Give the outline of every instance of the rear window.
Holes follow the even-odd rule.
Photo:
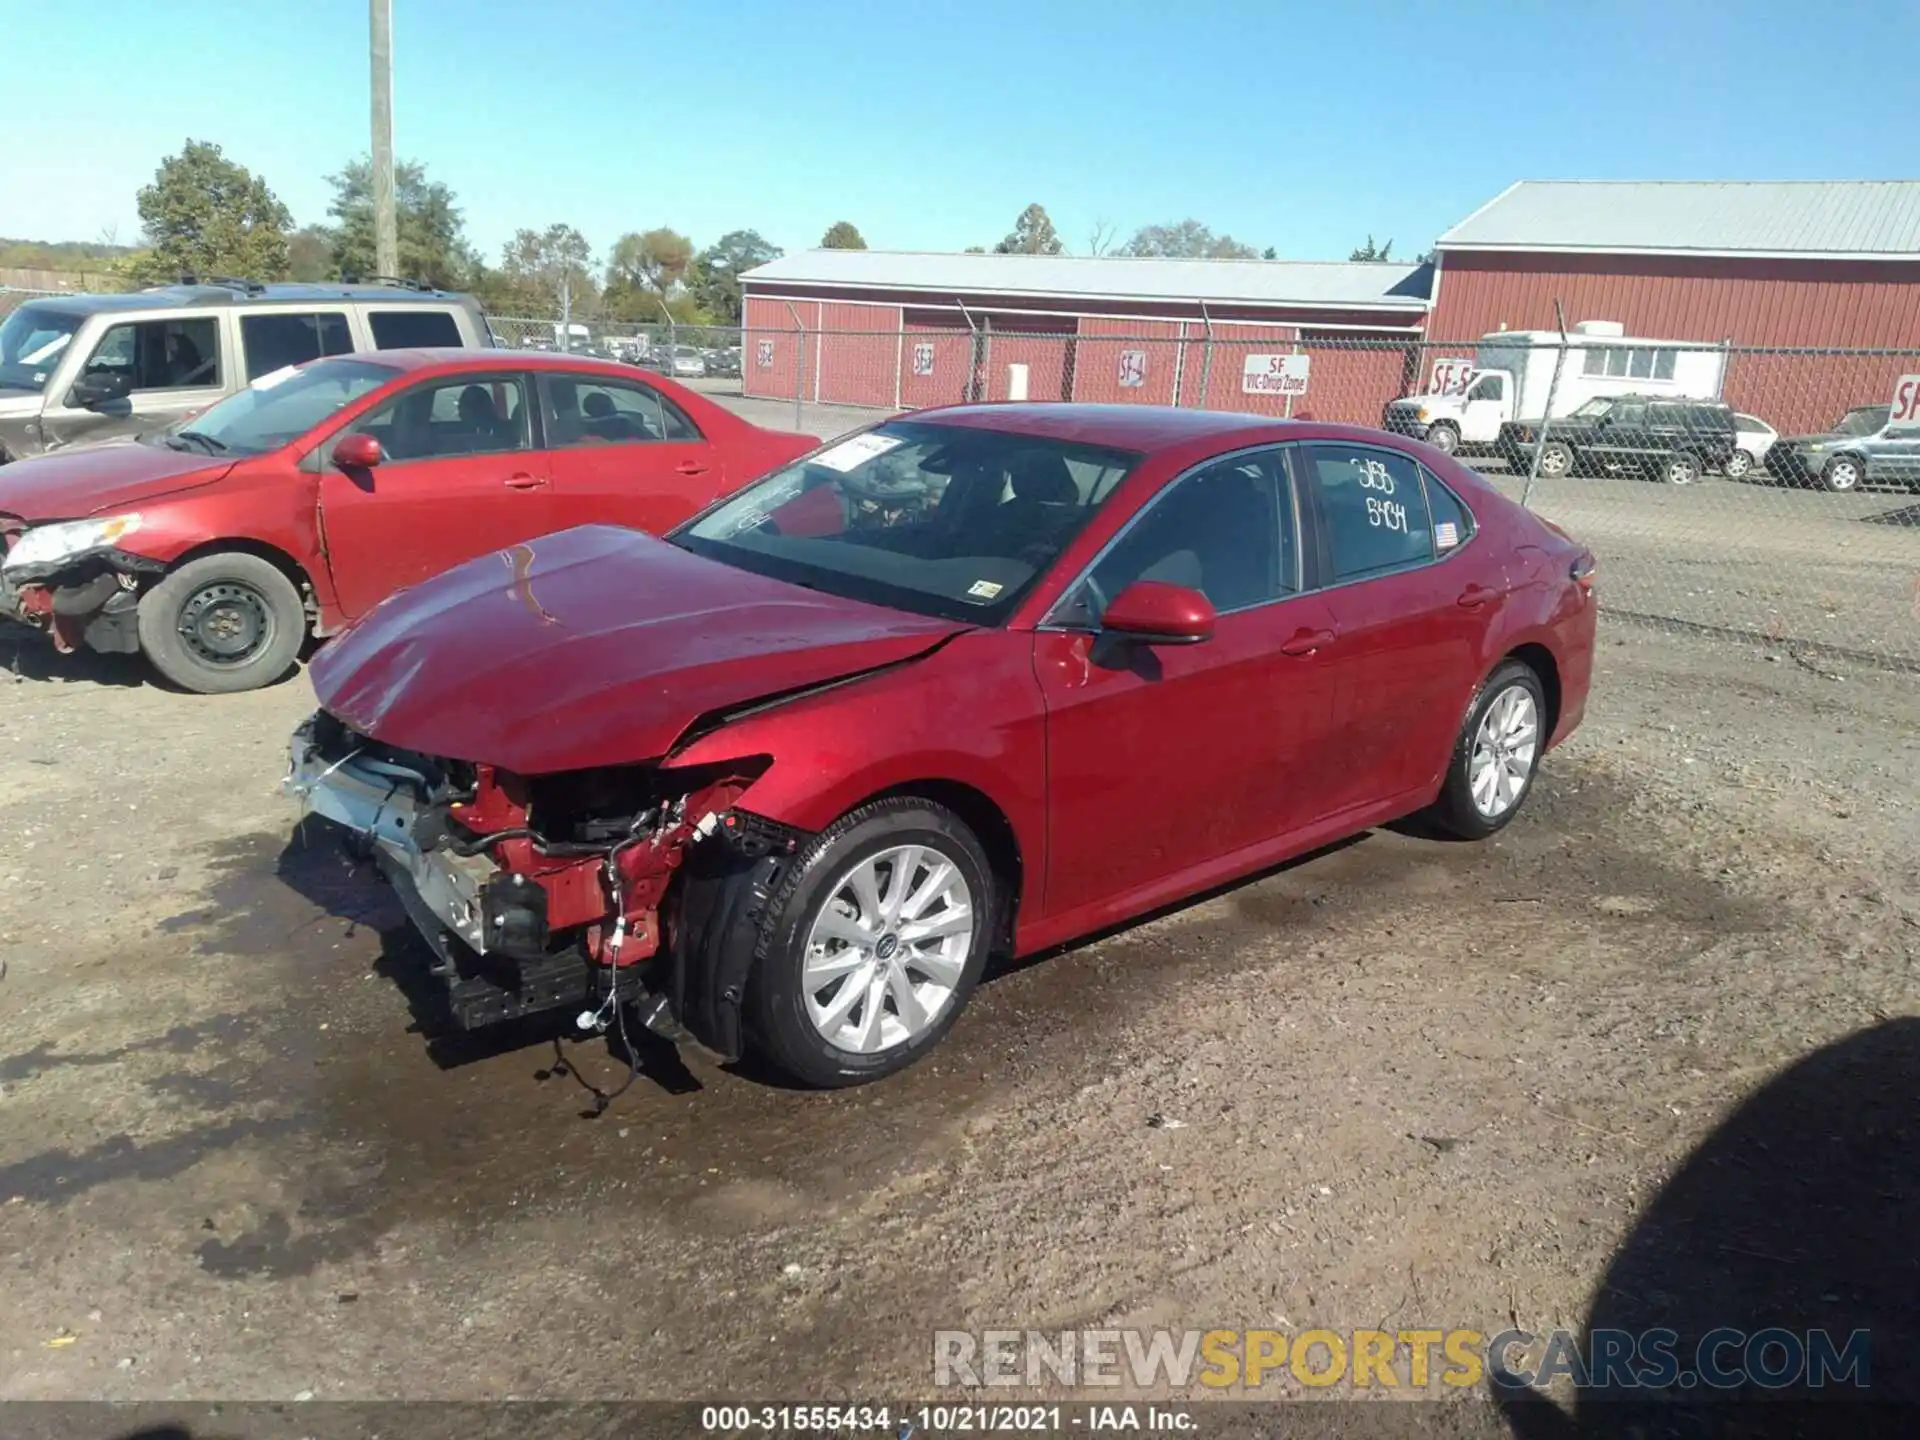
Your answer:
[[[460,347],[464,342],[455,318],[448,311],[423,308],[370,311],[369,318],[374,344],[377,349]]]
[[[346,314],[338,311],[313,312],[284,311],[245,315],[239,320],[248,381],[293,366],[324,357],[351,353],[355,348]]]

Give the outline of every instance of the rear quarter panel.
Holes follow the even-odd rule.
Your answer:
[[[742,797],[743,809],[812,833],[876,795],[931,781],[963,785],[984,795],[1005,816],[1020,852],[1023,908],[1036,901],[1045,866],[1045,713],[1032,662],[1032,634],[1018,631],[981,630],[962,633],[928,657],[724,726],[671,757],[669,765],[695,765],[764,753],[773,763]]]

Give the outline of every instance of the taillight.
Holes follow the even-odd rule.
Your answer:
[[[1597,562],[1591,552],[1583,551],[1572,563],[1570,569],[1570,578],[1585,592],[1591,592],[1597,567]]]

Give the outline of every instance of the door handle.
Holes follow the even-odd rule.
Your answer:
[[[518,472],[507,477],[504,482],[507,488],[525,491],[547,487],[548,482],[545,477],[522,472]]]
[[[675,467],[676,473],[687,476],[695,476],[707,473],[711,467],[706,462],[691,459],[682,462]]]
[[[1279,646],[1281,653],[1291,656],[1309,656],[1332,644],[1336,638],[1334,631],[1327,629],[1308,629],[1303,627]]]
[[[1470,609],[1478,608],[1494,597],[1495,591],[1473,583],[1460,593],[1456,602],[1460,607]]]

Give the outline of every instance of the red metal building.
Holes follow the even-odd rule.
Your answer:
[[[1833,350],[1862,348],[1920,352],[1920,181],[1818,182],[1524,182],[1511,187],[1440,237],[1429,336],[1436,341],[1467,342],[1494,330],[1551,330],[1558,300],[1569,325],[1589,318],[1621,322],[1628,335],[1733,346],[1724,398],[1786,430],[1817,429],[1850,405],[1885,402],[1898,375],[1920,370],[1915,355],[1742,354],[1742,347]]]
[[[1418,371],[1417,343],[1427,309],[1430,265],[1125,258],[817,250],[788,256],[745,274],[743,388],[750,396],[905,409],[972,399],[1126,401],[1299,414],[1372,423],[1384,394],[1398,393]],[[1244,379],[1250,361],[1304,349],[1311,353],[1305,391],[1287,395],[1252,389]]]

